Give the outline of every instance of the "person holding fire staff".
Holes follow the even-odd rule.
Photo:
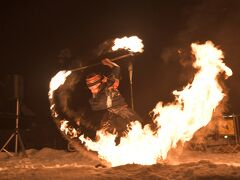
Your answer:
[[[120,142],[120,138],[128,133],[127,129],[127,125],[131,123],[129,122],[136,121],[142,122],[141,118],[129,107],[124,98],[118,90],[120,78],[120,66],[106,58],[102,60],[102,64],[109,67],[111,71],[109,76],[107,77],[98,73],[93,73],[89,74],[86,78],[86,84],[88,88],[91,92],[92,96],[89,100],[90,105],[92,110],[94,111],[107,110],[101,123],[101,127],[107,131],[114,134],[117,133],[117,136],[115,140],[117,146]]]

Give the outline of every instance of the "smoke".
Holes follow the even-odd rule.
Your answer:
[[[178,58],[175,58],[178,53],[179,48],[185,51],[188,50],[189,45],[194,42],[204,42],[208,40],[212,41],[216,44],[224,45],[224,44],[228,43],[229,39],[234,40],[236,37],[237,32],[239,32],[239,23],[240,11],[239,13],[240,2],[235,0],[226,1],[224,0],[214,0],[210,1],[202,1],[194,6],[183,8],[182,12],[185,24],[183,29],[176,34],[175,38],[173,38],[172,46],[166,47],[161,56],[163,58],[164,62],[168,62],[172,60],[178,60]]]
[[[182,11],[183,17],[185,18],[184,22],[183,29],[177,33],[175,37],[173,37],[171,45],[170,45],[163,50],[161,54],[161,58],[165,64],[175,63],[181,66],[180,75],[178,75],[178,81],[185,83],[191,81],[195,73],[193,68],[190,66],[192,63],[191,53],[189,48],[191,43],[198,42],[202,43],[209,40],[220,46],[220,49],[223,50],[225,58],[224,61],[233,71],[233,77],[229,78],[229,80],[224,82],[218,81],[223,89],[223,91],[226,95],[218,106],[214,111],[212,120],[207,127],[202,128],[195,134],[194,141],[197,143],[204,143],[204,137],[208,134],[214,133],[217,121],[222,118],[224,113],[233,111],[235,108],[237,111],[239,104],[240,96],[238,95],[240,90],[239,82],[240,82],[239,76],[234,75],[234,74],[238,74],[240,65],[239,60],[240,57],[238,48],[240,40],[238,34],[240,30],[240,13],[239,9],[240,5],[240,1],[234,0],[227,1],[223,0],[213,0],[211,1],[200,1],[193,6],[183,8]],[[227,82],[229,86],[224,85]],[[223,77],[218,79],[224,79]]]
[[[104,56],[105,55],[111,52],[112,52],[112,48],[114,44],[113,41],[114,43],[114,39],[109,39],[105,41],[100,44],[96,49],[95,51],[94,49],[94,54],[98,57]]]
[[[167,47],[163,50],[161,54],[161,58],[165,64],[174,63],[182,66],[178,80],[184,82],[182,83],[189,82],[193,77],[194,71],[191,67],[192,62],[191,53],[189,48],[191,43],[196,42],[202,43],[208,40],[212,41],[216,44],[220,46],[224,53],[225,57],[224,61],[233,71],[235,75],[234,68],[240,67],[239,60],[239,54],[237,49],[240,39],[237,35],[240,30],[240,13],[239,9],[240,5],[240,1],[232,0],[228,1],[222,0],[213,0],[211,1],[201,1],[191,6],[186,7],[182,9],[183,18],[185,18],[184,22],[183,29],[177,33],[175,37],[173,37],[171,45]],[[229,91],[227,87],[223,86],[225,93]],[[240,87],[236,87],[236,83],[232,83],[232,85],[240,90]],[[227,110],[227,107],[222,107],[221,110]],[[233,77],[237,82],[237,77]],[[224,102],[228,102],[226,97]]]

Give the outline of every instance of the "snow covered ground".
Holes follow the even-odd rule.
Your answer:
[[[41,180],[50,179],[64,180],[69,179],[134,179],[212,179],[240,179],[240,153],[212,153],[208,152],[186,151],[180,153],[176,153],[169,158],[166,162],[147,166],[145,165],[129,164],[116,167],[96,167],[100,160],[94,160],[78,152],[70,152],[63,150],[59,150],[48,148],[44,148],[40,150],[32,149],[26,150],[27,158],[20,154],[11,158],[4,152],[0,153],[0,180],[11,179],[30,179],[32,180],[37,179]]]

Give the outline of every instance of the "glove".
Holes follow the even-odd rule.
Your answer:
[[[110,60],[111,59],[106,58],[101,61],[103,65],[110,66],[108,67],[112,68],[116,66],[118,66],[118,65]]]

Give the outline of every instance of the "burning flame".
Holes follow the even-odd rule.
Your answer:
[[[50,99],[52,99],[53,95],[53,92],[57,89],[58,89],[60,85],[64,84],[65,81],[67,76],[69,76],[71,73],[71,71],[60,71],[51,79],[50,83],[49,98]]]
[[[53,97],[54,91],[58,89],[60,85],[63,85],[66,79],[71,73],[71,71],[60,71],[51,79],[50,84],[50,89],[48,94],[51,105],[50,107],[52,114],[53,117],[56,118],[58,117],[58,113],[55,110],[55,104],[53,102]],[[75,128],[70,127],[67,120],[61,120],[60,123],[60,130],[64,132],[66,134],[70,135],[72,137],[77,137],[77,132]]]
[[[161,160],[165,160],[170,149],[176,147],[178,142],[183,142],[190,140],[195,132],[202,127],[207,125],[211,119],[213,112],[225,95],[217,80],[218,73],[225,73],[226,78],[232,75],[232,71],[224,64],[222,60],[224,57],[222,51],[216,48],[212,42],[208,41],[204,44],[198,44],[194,43],[191,45],[193,53],[196,59],[193,66],[199,70],[196,74],[192,82],[190,83],[180,91],[172,91],[175,96],[175,101],[165,106],[160,101],[153,110],[156,115],[156,119],[153,121],[157,124],[158,128],[154,133],[148,125],[144,126],[143,129],[139,122],[132,122],[129,126],[129,132],[126,136],[121,138],[121,142],[117,147],[115,144],[115,139],[116,135],[108,133],[103,130],[98,131],[97,134],[99,140],[94,142],[81,136],[78,138],[83,142],[84,142],[87,148],[98,152],[100,158],[104,159],[112,164],[112,166],[116,166],[130,163],[134,163],[147,165],[154,164]],[[66,78],[72,71],[60,71],[57,75],[52,78],[50,85],[49,98],[51,102],[55,90],[62,84],[64,84]],[[61,120],[61,130],[67,134],[71,134],[73,138],[77,136],[76,129],[69,127],[67,120]],[[113,49],[124,48],[130,49],[129,46],[123,45],[123,41],[128,42],[127,44],[131,44],[131,38],[135,39],[138,37],[134,36],[129,39],[125,37],[121,39],[116,39]],[[58,116],[54,109],[55,104],[52,104],[51,109],[54,118]],[[144,46],[138,44],[138,47],[142,48]],[[139,38],[137,42],[141,42]]]
[[[143,48],[144,46],[141,39],[140,39],[136,36],[132,36],[130,37],[116,38],[114,41],[114,46],[112,48],[113,51],[115,51],[119,49],[125,49],[135,53],[138,52],[142,53],[143,52]]]
[[[224,58],[222,51],[217,49],[212,42],[208,41],[204,44],[191,44],[192,51],[195,56],[196,60],[193,66],[199,69],[191,84],[189,84],[180,91],[173,91],[175,98],[175,102],[169,104],[164,107],[160,101],[153,110],[154,114],[159,114],[155,120],[155,122],[158,126],[158,130],[153,133],[147,124],[142,130],[140,123],[136,122],[132,123],[127,136],[122,138],[120,143],[117,147],[114,141],[115,135],[107,133],[102,130],[97,132],[100,141],[93,142],[89,139],[85,139],[82,135],[80,138],[81,141],[85,142],[86,146],[90,149],[98,152],[99,156],[109,162],[114,166],[130,163],[144,164],[147,165],[154,164],[167,157],[168,151],[176,146],[179,141],[183,142],[190,140],[195,132],[202,127],[207,125],[211,119],[213,112],[224,96],[223,90],[218,83],[216,78],[219,73],[225,73],[227,77],[232,75],[232,71],[222,62],[223,56]]]

